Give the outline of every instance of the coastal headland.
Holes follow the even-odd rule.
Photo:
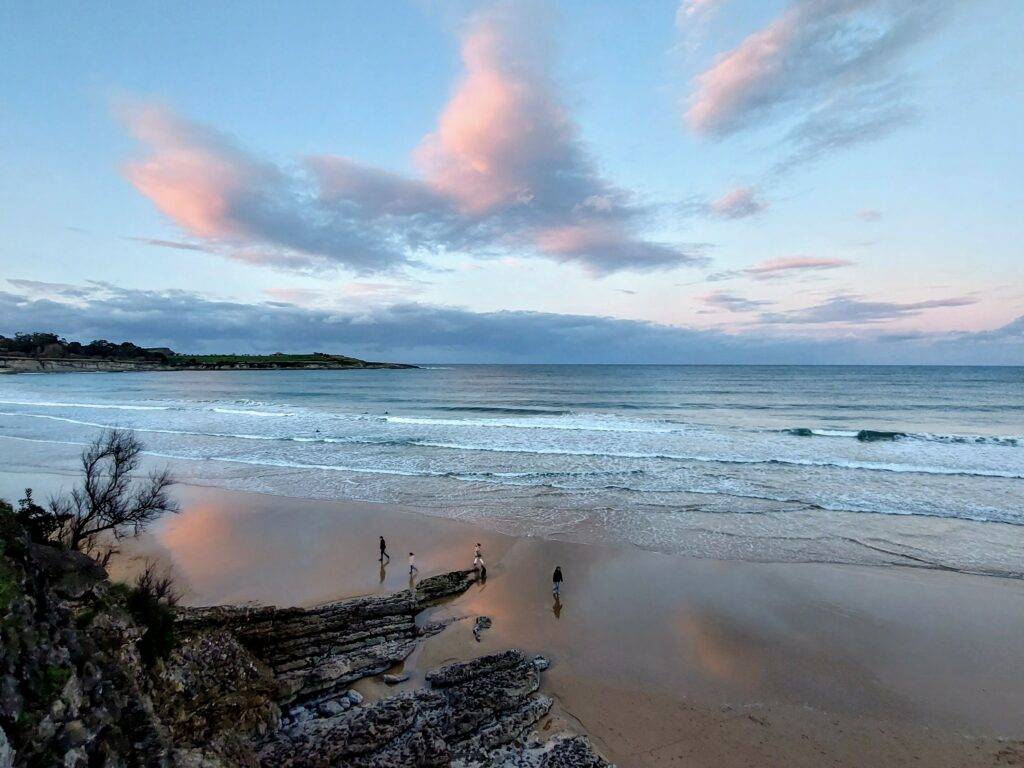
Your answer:
[[[408,369],[418,367],[410,364],[368,361],[352,357],[323,353],[297,354],[180,354],[169,348],[142,348],[130,342],[115,343],[99,340],[86,344],[71,342],[53,333],[25,333],[11,338],[0,336],[0,373],[105,372],[154,371],[259,370],[336,370],[359,369]]]

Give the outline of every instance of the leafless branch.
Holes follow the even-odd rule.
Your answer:
[[[106,431],[84,450],[81,459],[83,474],[82,484],[67,494],[50,500],[49,510],[59,522],[57,537],[65,546],[85,552],[100,560],[108,560],[114,549],[103,546],[104,540],[136,536],[163,513],[176,513],[180,509],[168,492],[174,481],[167,470],[155,471],[143,480],[133,480],[133,474],[140,464],[143,446],[131,432],[117,429]]]

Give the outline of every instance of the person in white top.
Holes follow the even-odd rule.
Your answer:
[[[409,555],[409,572],[411,576],[414,573],[418,573],[418,569],[415,563],[415,557],[414,553],[410,552]]]

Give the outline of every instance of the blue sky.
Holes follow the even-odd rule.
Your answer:
[[[1019,136],[1024,135],[1024,3],[935,0],[679,0],[647,3],[383,3],[85,4],[7,3],[0,12],[0,42],[6,75],[0,82],[0,277],[6,278],[0,332],[11,333],[48,321],[69,337],[131,331],[142,341],[208,349],[236,339],[211,307],[237,307],[257,318],[283,310],[307,321],[319,346],[344,353],[360,340],[321,326],[326,316],[367,329],[363,351],[386,357],[395,345],[394,318],[458,318],[466,338],[400,350],[419,359],[523,359],[521,350],[495,348],[482,333],[493,318],[547,318],[536,359],[558,358],[574,343],[565,330],[579,317],[608,334],[606,349],[643,330],[649,359],[696,363],[725,347],[735,361],[838,362],[854,347],[860,362],[1024,362],[1018,317],[1024,314],[1024,190]],[[170,298],[210,324],[199,335],[145,310]],[[247,343],[254,350],[283,340],[258,328]]]

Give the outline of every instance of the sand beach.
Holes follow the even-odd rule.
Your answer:
[[[555,700],[558,725],[587,732],[604,756],[621,766],[898,766],[987,766],[1024,764],[1024,653],[1024,582],[920,568],[730,562],[547,539],[504,536],[476,526],[388,505],[326,502],[179,485],[183,510],[128,547],[111,572],[125,577],[148,556],[171,562],[188,605],[237,604],[312,605],[351,596],[391,592],[409,585],[407,553],[415,550],[420,578],[472,564],[474,545],[480,541],[489,573],[486,582],[430,611],[420,619],[457,618],[445,631],[426,641],[399,669],[411,677],[398,688],[420,687],[425,669],[513,646],[547,656],[552,662],[543,690]],[[554,565],[561,565],[566,578],[560,601],[552,599],[550,579]],[[371,699],[395,692],[378,680],[366,680],[358,688]],[[377,535],[385,536],[393,559],[382,567],[377,556]],[[488,616],[494,624],[474,638],[475,617]],[[5,492],[24,477],[5,473],[0,480]],[[61,477],[39,475],[36,484],[57,483]]]

